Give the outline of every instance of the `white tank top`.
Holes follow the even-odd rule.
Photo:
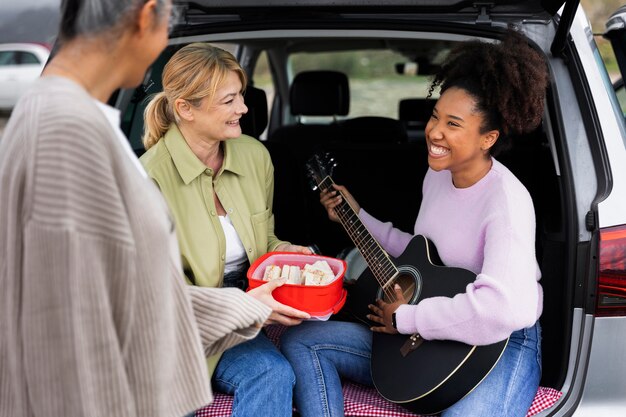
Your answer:
[[[226,242],[225,267],[224,274],[240,269],[241,265],[247,261],[247,257],[245,248],[238,235],[231,221],[230,217],[228,215],[224,216],[218,216],[223,230]]]

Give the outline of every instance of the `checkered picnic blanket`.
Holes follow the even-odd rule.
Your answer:
[[[347,417],[420,417],[396,404],[389,402],[380,396],[374,388],[367,387],[356,384],[350,382],[346,382],[343,387],[344,401],[344,412]],[[206,406],[196,411],[195,417],[226,417],[231,415],[232,397],[221,393],[216,393],[214,401],[211,405]],[[562,393],[552,388],[540,387],[526,417],[530,417],[554,405],[562,395]]]
[[[421,417],[395,404],[390,402],[381,397],[375,389],[346,381],[343,386],[344,404],[344,410],[346,417]],[[196,411],[195,417],[226,417],[231,415],[233,396],[216,393],[213,403]],[[526,417],[531,417],[552,406],[558,401],[562,394],[559,390],[540,386]],[[278,345],[278,340],[284,329],[279,326],[268,326],[265,330],[269,339]]]

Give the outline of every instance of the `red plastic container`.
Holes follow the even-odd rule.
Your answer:
[[[288,252],[270,252],[257,259],[250,267],[247,273],[250,290],[268,282],[262,280],[267,265],[276,265],[282,268],[283,264],[297,266],[303,269],[306,264],[311,264],[322,259],[327,262],[336,277],[330,284],[320,286],[285,284],[273,291],[273,296],[277,301],[308,313],[313,317],[321,319],[326,319],[340,310],[345,304],[347,293],[343,286],[343,279],[346,269],[346,263],[340,259],[316,255],[310,255]]]

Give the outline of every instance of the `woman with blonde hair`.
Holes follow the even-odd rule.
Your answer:
[[[247,75],[229,52],[205,43],[192,43],[177,51],[165,66],[163,72],[163,91],[155,96],[146,108],[144,143],[147,151],[140,159],[149,175],[161,190],[169,205],[176,225],[184,271],[190,284],[205,287],[230,287],[247,288],[246,272],[251,262],[269,251],[285,251],[311,253],[309,249],[279,240],[274,233],[274,219],[272,211],[274,183],[273,165],[265,147],[255,139],[241,134],[239,120],[247,111],[243,98]],[[291,365],[262,332],[254,339],[210,358],[208,362],[214,385],[218,390],[235,395],[233,414],[239,416],[292,416],[292,390],[295,380]],[[275,308],[274,321],[286,325],[298,325],[307,314],[283,305]]]
[[[185,286],[174,228],[164,200],[137,160],[121,130],[119,111],[105,104],[116,89],[138,86],[148,67],[167,44],[171,0],[64,0],[61,5],[60,47],[32,89],[17,103],[0,142],[0,343],[0,417],[79,417],[83,416],[152,417],[182,416],[212,401],[205,361],[207,357],[255,336],[272,311],[271,287],[246,294],[239,290]]]

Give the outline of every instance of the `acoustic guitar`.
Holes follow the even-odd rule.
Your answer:
[[[461,342],[436,340],[427,341],[416,335],[387,334],[374,332],[373,337],[371,367],[372,379],[377,390],[386,399],[419,414],[436,414],[451,406],[473,390],[492,370],[506,347],[508,339],[487,346],[473,346]],[[374,324],[365,317],[370,312],[367,306],[379,298],[392,303],[395,299],[393,288],[397,282],[401,287],[405,298],[409,304],[416,304],[423,299],[439,296],[452,297],[457,294],[465,292],[466,286],[475,280],[476,274],[461,268],[443,266],[432,242],[422,235],[414,236],[402,254],[397,258],[390,257],[372,236],[344,197],[342,203],[335,208],[341,224],[364,258],[368,266],[355,283],[350,286],[344,312],[348,312],[353,318],[370,326]],[[305,165],[314,190],[334,190],[331,176],[336,163],[329,155],[315,154]]]

